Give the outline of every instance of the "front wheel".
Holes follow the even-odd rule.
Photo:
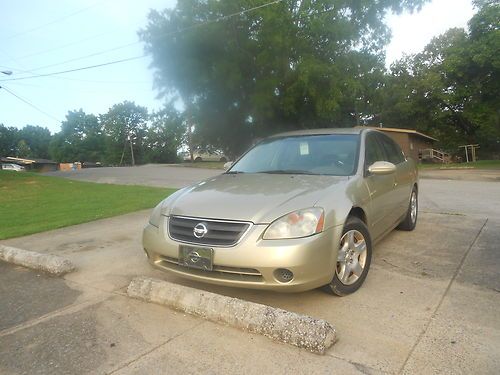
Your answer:
[[[416,188],[414,187],[411,194],[408,209],[405,217],[401,223],[399,224],[398,229],[407,231],[411,231],[415,229],[417,221],[418,213],[418,196]]]
[[[334,276],[331,282],[324,287],[323,289],[332,294],[339,296],[344,296],[352,293],[359,289],[366,278],[371,263],[372,249],[371,238],[367,226],[359,219],[355,217],[350,217],[346,222],[340,242],[340,246],[338,253],[336,267]]]

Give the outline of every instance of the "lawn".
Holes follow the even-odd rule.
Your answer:
[[[73,181],[62,178],[45,176],[33,173],[23,172],[0,171],[0,240],[44,231],[95,220],[153,207],[164,198],[176,190],[141,186],[129,186]]]
[[[433,164],[434,163],[424,164],[419,164],[419,169],[500,169],[500,160],[482,160],[480,161],[465,163]]]

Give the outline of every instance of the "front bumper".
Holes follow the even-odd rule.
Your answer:
[[[180,276],[194,280],[215,284],[222,285],[255,289],[264,289],[288,292],[295,292],[313,289],[329,283],[333,277],[336,264],[337,254],[342,230],[342,226],[331,227],[319,234],[305,238],[281,240],[262,240],[262,234],[268,225],[253,225],[237,245],[230,247],[214,247],[213,271],[205,271],[190,268],[177,264],[179,247],[182,243],[172,240],[168,234],[168,218],[162,217],[160,228],[147,224],[143,232],[143,246],[150,262],[154,267],[172,272]],[[292,271],[294,276],[292,280],[286,283],[278,281],[275,271],[283,268]]]

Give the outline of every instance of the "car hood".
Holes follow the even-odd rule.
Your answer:
[[[208,218],[249,221],[258,224],[268,224],[277,218],[295,210],[311,207],[329,190],[348,179],[347,177],[305,175],[260,174],[224,174],[208,179],[179,192],[165,202],[164,214]]]

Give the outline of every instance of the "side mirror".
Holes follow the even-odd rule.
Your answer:
[[[368,167],[368,171],[370,174],[377,175],[386,175],[394,173],[396,170],[396,166],[392,163],[385,161],[377,161]]]
[[[233,162],[231,161],[226,162],[223,166],[224,170],[228,170],[233,164]]]

